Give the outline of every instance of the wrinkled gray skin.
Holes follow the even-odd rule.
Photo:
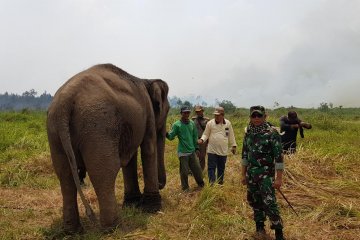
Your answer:
[[[57,92],[48,110],[47,127],[48,137],[54,169],[60,181],[63,200],[63,218],[65,232],[77,232],[83,230],[80,223],[77,201],[77,191],[82,195],[77,174],[72,174],[72,170],[77,172],[77,167],[87,171],[91,182],[95,190],[99,202],[101,227],[105,230],[115,227],[118,223],[115,194],[115,180],[118,172],[122,167],[124,182],[124,204],[133,204],[151,212],[160,210],[161,204],[161,198],[158,190],[165,186],[166,178],[164,163],[164,154],[166,127],[166,121],[169,105],[167,98],[168,92],[168,86],[164,81],[139,79],[110,64],[103,64],[94,66],[76,75],[66,82]],[[143,195],[139,189],[137,170],[137,149],[141,147],[141,157],[143,169],[144,186]]]

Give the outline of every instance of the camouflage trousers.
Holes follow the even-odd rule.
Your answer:
[[[200,150],[199,158],[200,164],[202,171],[204,171],[206,163],[206,159],[205,161],[206,155],[207,150],[208,142],[207,140],[205,143],[199,145],[199,152]]]
[[[256,183],[252,181],[248,182],[247,198],[249,205],[253,208],[254,214],[254,219],[256,223],[264,223],[267,215],[271,223],[271,229],[282,229],[283,226],[276,200],[275,191],[272,186],[272,182],[273,182],[271,177],[267,177]]]

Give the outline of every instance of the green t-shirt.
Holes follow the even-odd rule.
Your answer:
[[[178,148],[178,152],[183,153],[191,153],[198,149],[198,143],[197,145],[198,136],[197,129],[194,122],[190,119],[188,124],[183,123],[180,119],[174,123],[170,132],[166,135],[167,139],[172,140],[177,136],[179,140]]]

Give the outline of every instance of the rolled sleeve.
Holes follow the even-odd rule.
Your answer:
[[[282,162],[280,163],[275,163],[275,170],[284,170],[284,163]]]
[[[229,120],[229,138],[230,144],[232,147],[236,147],[237,145],[236,141],[235,140],[235,136],[231,122]]]
[[[280,169],[284,169],[284,158],[282,152],[282,148],[280,135],[278,133],[274,133],[273,136],[272,140],[273,150],[273,154],[275,161],[275,169],[280,170]]]

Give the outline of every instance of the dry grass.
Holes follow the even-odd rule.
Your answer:
[[[176,239],[250,239],[261,239],[254,235],[255,227],[252,218],[252,211],[246,200],[246,188],[240,184],[240,155],[230,156],[227,162],[224,185],[206,186],[202,189],[198,189],[193,178],[189,177],[191,191],[186,193],[181,191],[176,148],[176,141],[166,143],[167,186],[161,192],[163,203],[162,211],[156,214],[146,214],[131,208],[121,209],[123,195],[122,174],[119,173],[116,186],[116,194],[119,205],[119,212],[122,222],[112,234],[104,234],[85,217],[84,208],[80,203],[81,219],[86,232],[82,235],[67,236],[61,231],[62,212],[62,200],[59,186],[51,167],[50,155],[46,152],[24,161],[4,161],[1,166],[1,174],[10,180],[3,182],[0,188],[0,239]],[[295,215],[280,194],[276,194],[285,226],[284,232],[287,239],[294,240],[324,239],[329,240],[358,240],[360,235],[360,187],[359,180],[360,172],[358,151],[345,154],[333,152],[326,153],[302,140],[306,148],[301,146],[297,154],[286,157],[286,168],[282,190],[299,215]],[[87,177],[87,186],[84,191],[94,210],[98,214],[97,198]],[[243,127],[239,127],[236,133],[239,146],[241,143]],[[267,225],[268,239],[274,239],[273,233]],[[309,134],[308,139],[316,143],[318,136]],[[336,145],[335,141],[327,143]]]
[[[302,149],[295,155],[287,157],[287,169],[285,175],[286,182],[283,190],[287,195],[300,215],[297,219],[293,216],[294,221],[291,222],[291,229],[301,229],[301,231],[292,232],[291,236],[296,237],[293,239],[357,239],[360,234],[360,199],[359,170],[356,166],[356,161],[345,156],[322,156]],[[337,166],[340,164],[348,170],[344,173],[337,173]]]
[[[246,189],[239,184],[240,176],[239,155],[230,157],[226,168],[225,185],[211,187],[207,186],[203,189],[197,189],[194,180],[190,176],[191,192],[183,193],[180,189],[180,183],[177,169],[169,170],[167,187],[162,191],[163,203],[162,211],[154,215],[145,214],[132,209],[119,210],[122,217],[122,224],[113,234],[103,235],[85,218],[82,205],[80,209],[86,233],[82,238],[89,239],[258,239],[253,235],[254,229],[251,210],[246,201]],[[358,239],[360,232],[360,195],[358,178],[359,170],[355,168],[355,164],[345,157],[332,158],[315,154],[301,149],[296,155],[287,157],[286,162],[285,182],[282,190],[300,216],[295,215],[281,196],[277,195],[285,225],[285,234],[288,239]],[[54,239],[69,238],[61,233],[61,207],[62,201],[59,186],[52,189],[36,189],[25,187],[19,188],[1,188],[0,219],[2,231],[2,239]],[[92,187],[88,186],[84,189],[86,195],[94,209],[98,212],[96,196]],[[346,165],[346,168],[354,169],[340,175],[336,173],[338,161]],[[117,185],[117,197],[120,204],[122,200],[122,179],[119,175]],[[273,233],[268,229],[269,235],[273,237]]]

